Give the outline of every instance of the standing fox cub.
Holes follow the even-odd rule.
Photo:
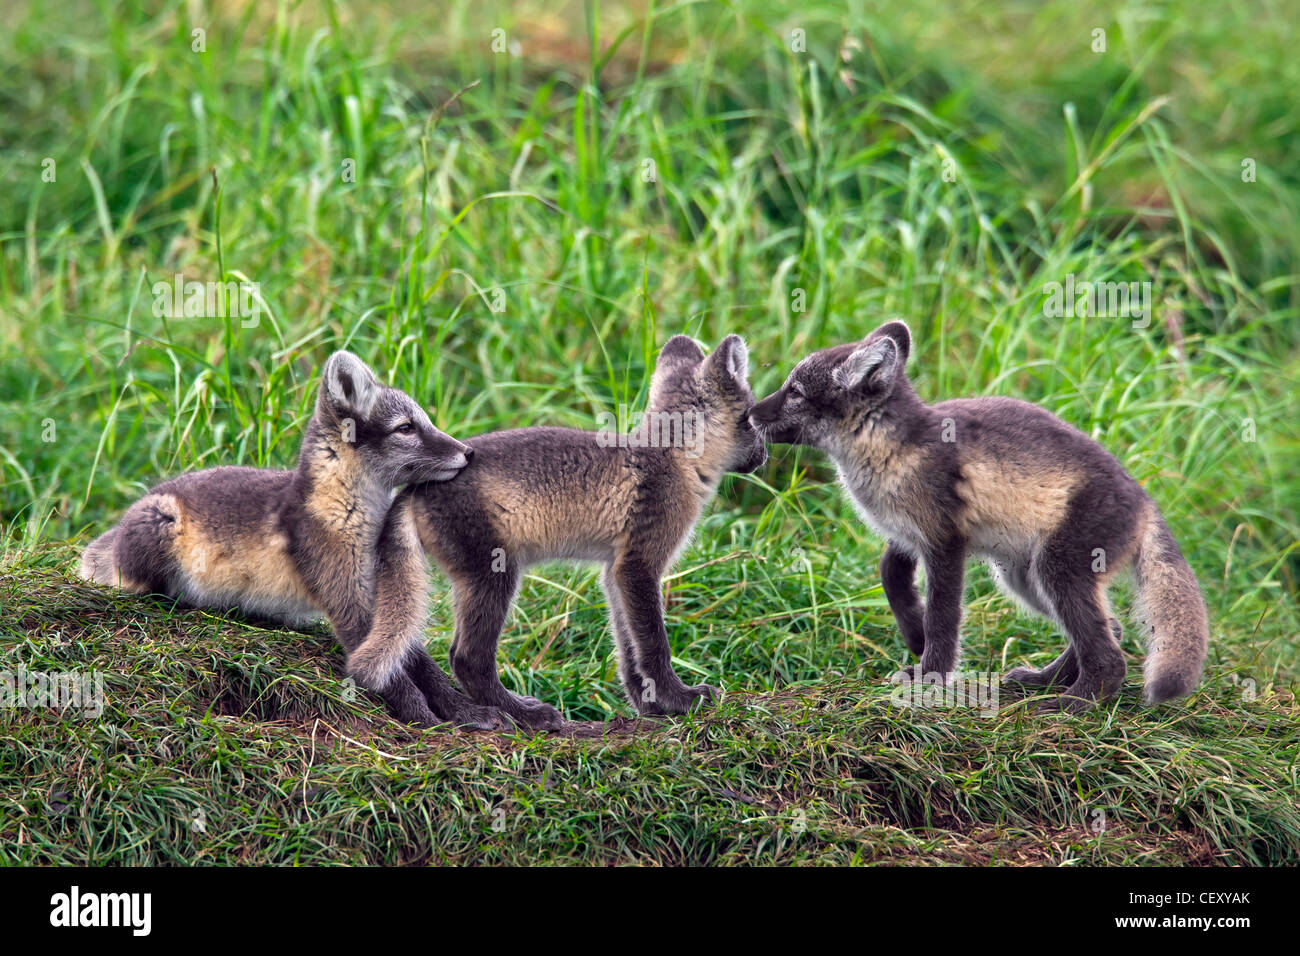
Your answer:
[[[423,681],[374,674],[364,643],[374,612],[375,555],[395,488],[410,482],[448,482],[468,464],[471,449],[435,428],[421,408],[404,392],[381,385],[367,366],[353,354],[340,351],[327,360],[315,411],[306,429],[295,471],[226,466],[185,474],[157,485],[127,510],[120,523],[86,547],[80,567],[82,578],[133,592],[164,594],[192,606],[231,608],[296,626],[326,616],[349,655],[348,670],[360,684],[380,694],[398,718],[427,725],[455,717],[496,725],[504,723],[455,692],[419,643],[402,648],[410,673],[422,675]]]
[[[456,679],[475,702],[504,711],[520,725],[540,730],[562,726],[562,716],[553,706],[508,692],[499,681],[496,659],[498,640],[527,565],[550,560],[596,561],[605,565],[601,580],[608,603],[622,681],[629,700],[640,714],[682,713],[718,694],[709,685],[687,686],[674,671],[661,601],[661,577],[673,564],[725,472],[751,473],[766,461],[766,449],[746,418],[754,399],[747,380],[748,352],[741,338],[731,334],[706,358],[696,342],[685,336],[670,338],[659,354],[644,421],[628,436],[543,426],[498,432],[468,439],[474,457],[461,475],[448,486],[422,485],[406,490],[394,506],[392,524],[402,522],[408,503],[413,511],[415,534],[394,534],[380,553],[379,612],[367,644],[405,646],[417,639],[425,625],[419,601],[400,609],[398,596],[425,593],[427,582],[422,549],[433,557],[450,579],[454,594],[455,632],[450,657]]]
[[[883,588],[904,639],[921,661],[913,676],[949,674],[957,667],[965,560],[972,555],[987,560],[1001,588],[1031,610],[1056,622],[1070,638],[1068,649],[1040,672],[1019,666],[1004,676],[1017,683],[1066,688],[1048,709],[1078,710],[1118,692],[1126,670],[1118,640],[1122,633],[1106,596],[1113,575],[1130,565],[1135,571],[1141,616],[1150,635],[1145,672],[1145,696],[1151,704],[1191,692],[1200,679],[1208,641],[1207,613],[1200,589],[1156,505],[1113,456],[1094,441],[1038,406],[1006,398],[957,399],[926,406],[903,374],[911,343],[908,327],[897,321],[882,325],[863,341],[818,351],[797,364],[782,388],[753,407],[750,421],[767,441],[806,445],[828,452],[863,519],[889,540],[880,565]],[[918,560],[926,566],[927,591],[924,607],[913,581]]]

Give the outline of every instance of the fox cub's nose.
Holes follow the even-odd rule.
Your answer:
[[[456,453],[448,457],[447,462],[448,467],[456,469],[462,469],[466,467],[473,455],[473,448],[458,442],[456,444],[457,448]]]
[[[765,422],[770,422],[773,418],[778,403],[774,400],[779,396],[774,394],[751,406],[748,415],[748,419],[751,424],[756,426]]]

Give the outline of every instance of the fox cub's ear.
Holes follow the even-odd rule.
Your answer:
[[[324,368],[323,381],[324,393],[335,410],[345,415],[368,418],[373,411],[379,396],[380,386],[374,374],[366,364],[350,352],[338,351],[329,358]]]
[[[879,389],[891,384],[901,368],[905,357],[892,337],[881,337],[867,342],[851,353],[831,374],[835,383],[845,390],[853,390],[861,388]]]
[[[710,355],[707,361],[711,371],[718,375],[732,379],[739,385],[747,385],[748,369],[748,348],[740,335],[732,334],[726,337]]]
[[[664,345],[659,354],[659,364],[682,364],[689,363],[694,364],[703,360],[704,352],[695,340],[685,335],[675,335]]]
[[[881,338],[890,338],[899,349],[903,366],[905,366],[911,350],[911,337],[909,327],[901,320],[893,320],[880,326],[869,335],[867,341],[873,342]]]

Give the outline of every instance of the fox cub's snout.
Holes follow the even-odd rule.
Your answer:
[[[379,484],[389,487],[410,483],[451,480],[467,465],[473,449],[436,428],[422,408],[402,390],[381,385],[364,362],[349,352],[340,351],[331,356],[325,367],[318,411],[327,428],[332,425],[363,459],[363,470]]]

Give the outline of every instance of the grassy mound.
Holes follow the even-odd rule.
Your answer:
[[[141,599],[120,598],[47,572],[0,576],[3,633],[24,632],[28,670],[103,672],[105,709],[97,719],[51,709],[6,711],[0,773],[0,860],[12,863],[645,863],[666,864],[855,862],[1185,864],[1294,862],[1300,858],[1300,811],[1293,800],[1300,729],[1293,697],[1268,691],[1248,702],[1230,682],[1158,711],[1127,700],[1083,718],[1041,717],[1005,699],[998,713],[900,708],[885,685],[840,681],[765,693],[733,692],[716,711],[674,721],[620,719],[583,726],[575,737],[511,736],[436,730],[420,733],[395,722],[340,680],[340,656],[328,635],[267,630]]]

